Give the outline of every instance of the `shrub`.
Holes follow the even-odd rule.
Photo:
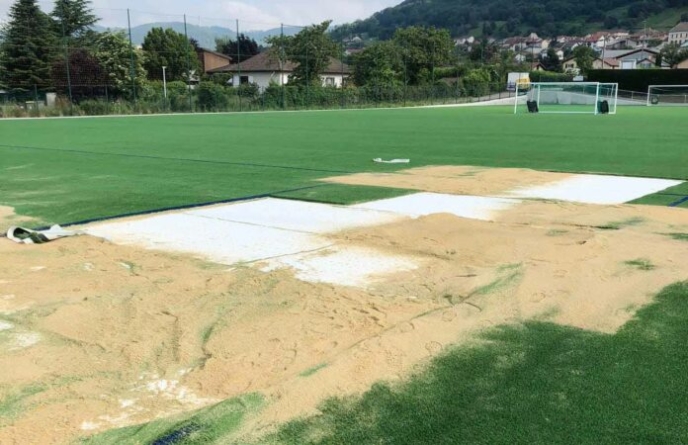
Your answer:
[[[225,88],[214,82],[201,82],[198,88],[198,106],[201,111],[221,111],[226,110],[229,102]]]

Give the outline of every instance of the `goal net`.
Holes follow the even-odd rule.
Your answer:
[[[649,106],[688,106],[688,85],[652,85],[648,87],[647,104]]]
[[[617,114],[618,84],[614,83],[582,82],[544,82],[542,83],[531,83],[529,89],[525,91],[517,91],[517,98],[514,110],[516,114],[529,112],[533,113],[586,114]]]

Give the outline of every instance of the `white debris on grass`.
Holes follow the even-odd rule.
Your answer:
[[[373,162],[377,163],[392,164],[405,164],[410,163],[410,159],[398,159],[384,160],[381,158],[375,158],[374,157]]]
[[[14,325],[11,323],[0,320],[0,331],[5,331],[10,330],[14,328]]]

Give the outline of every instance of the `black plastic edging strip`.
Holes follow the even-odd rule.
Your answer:
[[[316,185],[303,187],[247,196],[222,200],[177,206],[168,207],[144,211],[127,213],[123,214],[105,217],[94,218],[62,224],[61,227],[69,227],[107,221],[117,219],[148,215],[165,212],[179,210],[186,210],[203,207],[221,204],[226,204],[252,200],[272,197],[276,195],[318,188],[326,186],[331,184],[320,184]],[[37,231],[44,230],[51,228],[49,226],[32,229]]]
[[[665,193],[660,192],[650,195],[646,195],[648,196],[652,196],[656,195],[663,196],[675,196],[682,197],[687,196],[683,193]]]
[[[684,203],[688,202],[688,196],[684,196],[683,198],[677,201],[670,204],[669,203],[669,207],[677,207]]]
[[[86,150],[53,148],[10,145],[0,144],[0,148],[19,149],[73,153],[91,155],[96,155],[125,157],[143,159],[161,160],[213,164],[232,165],[252,167],[282,169],[317,172],[327,173],[348,174],[358,173],[353,171],[325,169],[310,168],[279,165],[264,164],[245,162],[239,162],[185,158],[175,158],[160,156],[121,153],[103,152],[94,152]]]

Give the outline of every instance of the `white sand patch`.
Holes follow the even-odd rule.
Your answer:
[[[320,234],[331,233],[348,229],[377,225],[394,222],[400,219],[399,215],[392,214],[385,212],[333,205],[270,198],[243,203],[225,205],[185,212],[190,215],[216,219],[233,222],[238,222],[282,229]]]
[[[29,348],[35,345],[39,342],[41,338],[40,334],[31,332],[29,333],[15,334],[13,341],[13,345],[10,349],[11,351],[15,351]]]
[[[418,267],[417,261],[410,258],[389,255],[372,249],[356,248],[337,248],[324,251],[279,258],[270,261],[268,266],[261,270],[268,271],[288,267],[292,268],[296,271],[295,276],[302,281],[313,282],[320,282],[346,286],[365,287],[379,278],[395,273],[414,270]]]
[[[419,193],[406,196],[361,204],[353,207],[358,208],[392,212],[414,218],[435,214],[446,213],[465,218],[481,220],[491,220],[498,211],[505,210],[519,203],[520,201],[512,199],[481,197],[477,196],[464,196],[430,193]]]
[[[216,262],[229,265],[244,262],[250,262],[324,248],[331,244],[326,240],[309,234],[188,215],[183,213],[163,215],[132,221],[97,225],[86,229],[88,234],[105,238],[119,244],[135,244],[151,249],[188,253]]]
[[[512,196],[524,198],[534,198],[578,202],[582,203],[611,205],[625,203],[681,184],[682,181],[658,179],[613,176],[591,175],[577,175],[567,179],[547,185],[518,189],[508,192],[506,196]]]
[[[124,409],[124,408],[128,408],[134,406],[135,404],[135,400],[130,400],[126,399],[128,400],[120,400],[120,407]]]
[[[86,431],[93,431],[98,429],[102,426],[100,424],[92,422],[83,422],[80,427],[81,430]]]
[[[158,397],[162,397],[170,400],[174,400],[183,405],[191,407],[202,407],[217,402],[217,399],[202,398],[196,395],[190,388],[180,385],[179,380],[173,380],[160,379],[147,382],[144,386],[140,388]]]
[[[0,321],[0,332],[10,330],[14,328],[14,325],[11,323]]]

